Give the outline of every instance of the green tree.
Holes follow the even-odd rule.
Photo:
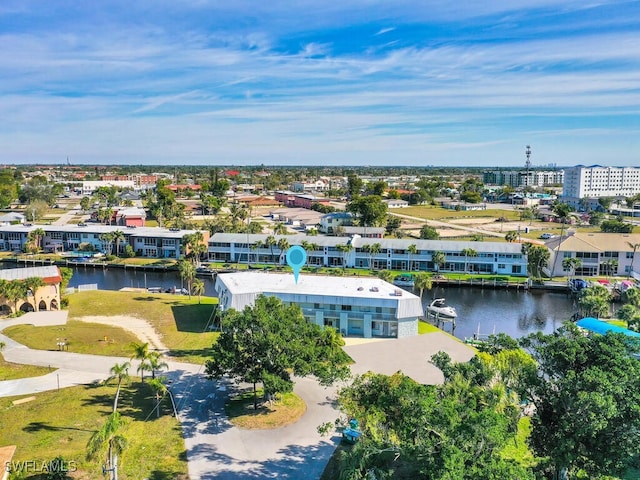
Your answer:
[[[518,238],[518,233],[515,231],[509,231],[505,236],[505,240],[510,243],[511,243],[517,240]]]
[[[133,343],[129,346],[132,352],[131,359],[133,360],[137,360],[140,362],[137,371],[141,372],[141,381],[144,382],[144,372],[149,369],[148,365],[148,361],[150,353],[149,346],[149,342],[143,343]]]
[[[567,272],[570,278],[575,273],[577,269],[581,268],[582,264],[582,260],[576,257],[568,257],[563,259],[562,264],[563,271]]]
[[[537,333],[521,340],[521,344],[532,354],[538,365],[538,374],[525,385],[529,392],[529,399],[535,406],[529,443],[538,457],[548,457],[556,478],[571,476],[582,470],[584,478],[598,478],[602,475],[622,475],[637,456],[637,433],[640,429],[640,416],[637,409],[640,404],[640,391],[637,387],[640,376],[640,363],[629,354],[639,351],[639,345],[622,334],[614,334],[585,336],[574,324],[568,323],[555,333],[548,335]]]
[[[281,222],[276,222],[273,227],[273,231],[274,235],[285,235],[289,232],[285,224]]]
[[[632,254],[631,262],[627,276],[628,280],[630,276],[633,271],[633,268],[635,260],[636,253],[638,249],[639,247],[640,249],[640,243],[637,243],[627,242],[627,245],[631,248],[633,253]]]
[[[147,366],[148,365],[148,369],[151,373],[152,380],[156,378],[156,372],[160,371],[163,369],[168,368],[168,364],[162,359],[160,352],[154,351],[150,351],[147,356],[146,361]]]
[[[28,277],[23,280],[26,287],[24,300],[27,301],[29,296],[33,296],[33,306],[36,311],[39,309],[36,297],[37,291],[41,288],[46,285],[44,281],[41,277]]]
[[[346,269],[348,257],[350,252],[352,252],[354,248],[352,244],[350,243],[346,243],[344,244],[340,244],[336,245],[336,249],[340,252],[342,253],[342,265],[343,269]]]
[[[85,212],[89,210],[91,206],[91,198],[87,196],[84,196],[80,201],[80,206],[83,212]]]
[[[358,216],[359,221],[362,226],[380,226],[386,223],[387,215],[387,204],[383,202],[381,197],[376,195],[368,195],[370,196],[358,197],[351,200],[347,205],[347,211],[351,212]]]
[[[118,364],[117,362],[110,370],[110,376],[107,378],[106,383],[113,379],[117,380],[117,388],[113,406],[113,414],[117,411],[118,402],[120,394],[121,388],[122,383],[129,380],[130,377],[128,371],[131,366],[129,362],[125,362]]]
[[[205,285],[203,281],[197,278],[195,278],[192,283],[192,293],[198,297],[198,304],[201,304],[201,297],[205,292]]]
[[[437,231],[434,227],[425,224],[421,227],[420,232],[420,238],[423,239],[431,240],[435,240],[439,239],[439,235]]]
[[[550,251],[545,247],[541,245],[535,245],[531,243],[523,243],[521,248],[522,254],[527,256],[528,271],[535,278],[541,278],[542,269],[547,266],[550,258]]]
[[[434,265],[436,268],[436,272],[440,272],[440,270],[446,263],[446,256],[444,252],[440,251],[435,251],[432,256],[432,261]]]
[[[601,285],[592,285],[581,290],[578,300],[578,305],[585,316],[605,317],[609,317],[610,305],[613,297],[607,288]]]
[[[477,257],[478,255],[477,251],[471,248],[463,248],[460,253],[465,256],[465,260],[464,271],[467,272],[468,270],[468,258],[471,257]]]
[[[286,252],[290,247],[290,245],[286,237],[281,237],[278,241],[277,245],[279,250],[280,250],[280,263],[282,263],[285,259]]]
[[[117,411],[110,414],[105,422],[100,429],[92,434],[87,445],[87,458],[92,460],[101,455],[104,455],[106,450],[107,467],[112,473],[111,478],[117,480],[118,458],[124,451],[128,445],[128,441],[120,432],[124,426],[124,422]]]
[[[111,233],[113,233],[113,240],[116,246],[116,255],[120,255],[121,251],[120,246],[120,244],[126,242],[126,238],[124,233],[120,230],[117,230]]]
[[[9,207],[18,197],[18,184],[15,180],[10,170],[4,169],[0,171],[0,208],[5,209]]]
[[[160,377],[156,378],[149,380],[148,384],[152,390],[155,397],[155,409],[157,414],[157,418],[161,417],[160,416],[160,405],[162,400],[168,391],[164,377]]]
[[[386,182],[382,180],[378,180],[367,185],[367,191],[368,193],[373,195],[382,196],[386,190],[387,188],[387,184]]]
[[[409,258],[408,263],[409,271],[413,271],[413,264],[412,260],[415,255],[417,255],[418,251],[416,244],[412,244],[407,247],[407,251]]]
[[[113,245],[115,238],[114,232],[106,232],[101,234],[100,234],[99,238],[105,251],[107,255],[112,255]]]
[[[382,269],[384,270],[380,270],[376,273],[379,278],[386,282],[390,283],[392,282],[395,275],[392,271]]]
[[[38,253],[42,248],[42,242],[46,234],[43,228],[38,227],[30,231],[28,235],[28,241],[27,239],[29,245],[28,249],[34,253]]]
[[[43,218],[46,214],[49,207],[48,203],[43,200],[35,199],[29,202],[26,206],[24,212],[26,217],[28,221],[34,222],[38,220]]]
[[[347,180],[348,185],[347,186],[347,194],[349,198],[353,198],[360,195],[362,191],[363,187],[363,181],[357,175],[353,174],[352,175],[348,175]]]
[[[256,300],[254,306],[247,306],[241,313],[232,309],[225,312],[222,322],[222,333],[212,348],[212,357],[206,363],[206,372],[209,377],[216,379],[227,376],[253,385],[254,397],[254,408],[257,409],[257,384],[262,383],[266,396],[271,397],[276,394],[290,391],[293,387],[292,375],[299,376],[315,375],[323,385],[330,384],[337,379],[345,379],[349,376],[348,358],[341,348],[335,348],[336,332],[306,321],[298,305],[284,305],[278,298],[259,296]]]
[[[182,241],[183,247],[186,257],[190,259],[196,266],[200,266],[201,259],[206,253],[208,248],[204,240],[204,234],[200,231],[196,231],[196,232],[184,235]]]
[[[600,224],[600,228],[602,232],[607,233],[632,233],[634,228],[633,224],[622,221],[617,219],[615,220],[605,220]]]
[[[275,263],[275,259],[273,251],[273,247],[277,245],[277,241],[275,237],[276,236],[270,235],[265,239],[265,246],[269,248],[271,257],[271,263]]]
[[[432,280],[430,275],[426,273],[422,272],[414,275],[414,287],[418,289],[420,293],[420,297],[422,300],[424,290],[431,290],[432,286]]]
[[[191,298],[192,292],[192,284],[196,276],[196,268],[192,262],[185,258],[181,258],[178,262],[178,269],[181,279],[186,282],[189,298]]]

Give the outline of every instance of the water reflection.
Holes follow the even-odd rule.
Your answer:
[[[539,330],[549,334],[560,327],[564,321],[569,320],[576,310],[573,299],[568,294],[537,291],[530,292],[510,290],[498,290],[454,287],[448,288],[440,287],[424,294],[423,303],[426,309],[432,298],[442,297],[446,298],[446,303],[456,308],[458,315],[455,329],[452,333],[459,338],[470,337],[479,331],[481,334],[504,333],[514,337],[520,337]],[[453,326],[447,322],[445,329],[451,332]]]

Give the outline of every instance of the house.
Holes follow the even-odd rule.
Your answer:
[[[553,276],[561,276],[569,273],[563,269],[563,260],[567,258],[576,258],[580,260],[582,265],[573,272],[568,272],[577,276],[628,276],[640,272],[640,234],[602,233],[571,233],[566,235],[554,237],[544,243],[551,252],[549,267]]]
[[[409,202],[405,200],[397,199],[386,199],[382,202],[386,203],[388,208],[405,208],[409,206]]]
[[[24,224],[26,220],[25,215],[17,212],[10,212],[0,216],[0,224]]]
[[[319,222],[319,231],[323,233],[332,234],[334,233],[336,228],[340,226],[350,226],[353,224],[354,216],[351,212],[333,212],[328,214],[322,215]]]
[[[60,307],[60,286],[62,281],[62,277],[58,266],[39,266],[37,267],[31,267],[0,270],[0,279],[7,281],[22,281],[34,277],[42,279],[43,284],[34,291],[28,289],[26,297],[15,301],[0,294],[0,314],[9,314],[19,310],[24,312],[50,310],[58,310]]]

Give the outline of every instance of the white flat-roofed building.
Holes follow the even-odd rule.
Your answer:
[[[135,189],[137,188],[133,180],[102,180],[98,181],[82,181],[82,195],[90,195],[96,190],[101,187],[111,187]]]
[[[261,272],[238,272],[218,275],[215,284],[215,289],[218,294],[221,308],[226,309],[232,308],[241,311],[244,307],[253,305],[258,295],[275,296],[285,303],[299,305],[306,319],[319,325],[335,328],[344,335],[397,338],[412,336],[418,334],[418,319],[424,314],[421,299],[417,296],[380,279],[374,278],[300,275],[296,285],[293,274],[280,274]]]
[[[640,193],[640,167],[611,167],[595,165],[591,166],[579,166],[565,168],[565,173],[562,200],[574,206],[578,206],[580,199],[596,199],[600,197],[629,197]]]

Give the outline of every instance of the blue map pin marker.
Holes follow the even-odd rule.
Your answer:
[[[305,265],[307,258],[307,254],[305,250],[300,246],[295,245],[291,247],[287,250],[286,257],[287,264],[292,268],[294,275],[295,282],[297,285],[299,275],[301,268]]]

